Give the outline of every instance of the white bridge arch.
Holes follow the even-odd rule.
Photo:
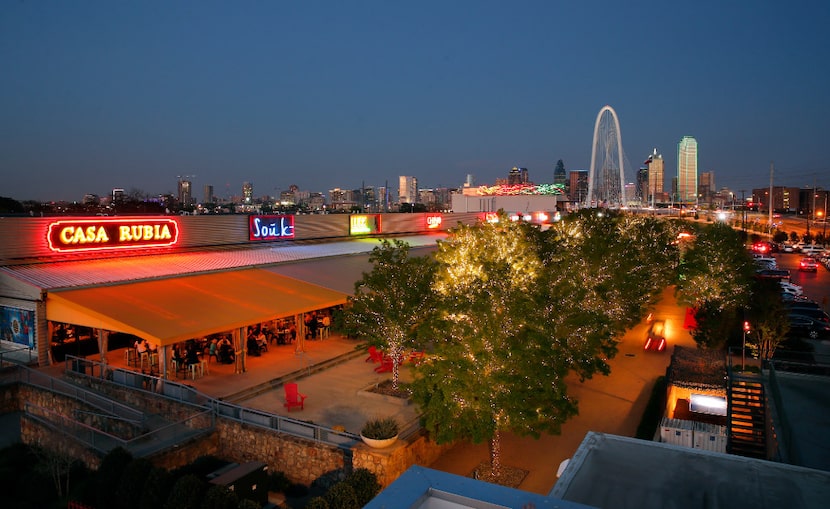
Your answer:
[[[621,207],[625,204],[624,159],[619,121],[615,111],[611,106],[607,105],[602,108],[597,116],[593,136],[591,162],[588,185],[588,194],[584,206],[591,207],[598,206]]]

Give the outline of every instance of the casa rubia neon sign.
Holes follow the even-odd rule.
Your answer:
[[[50,223],[48,227],[47,240],[50,250],[57,252],[69,252],[168,247],[177,243],[179,231],[177,221],[169,218],[144,218],[122,219],[115,218],[111,219],[81,220],[62,220]]]
[[[284,239],[294,239],[294,216],[288,215],[253,215],[249,217],[249,241],[260,241]]]

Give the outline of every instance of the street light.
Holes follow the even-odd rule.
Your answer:
[[[742,365],[741,367],[742,371],[746,371],[745,360],[746,338],[747,334],[750,330],[750,325],[748,321],[744,321],[743,326],[743,336],[742,359]]]

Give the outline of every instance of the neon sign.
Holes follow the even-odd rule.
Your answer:
[[[350,218],[350,235],[360,235],[376,233],[380,233],[381,229],[381,224],[380,215],[352,215]]]
[[[426,225],[427,229],[440,229],[442,225],[442,215],[435,215],[427,214],[425,217]]]
[[[69,252],[139,248],[151,248],[174,246],[178,239],[178,226],[175,220],[164,218],[141,218],[135,219],[62,220],[50,223],[48,227],[47,240],[50,250],[57,252]]]
[[[288,215],[253,215],[249,217],[249,241],[262,241],[294,238],[294,216]]]

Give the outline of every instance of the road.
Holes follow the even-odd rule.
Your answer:
[[[816,272],[802,272],[798,270],[799,262],[804,255],[797,253],[778,253],[774,255],[780,268],[790,270],[792,283],[802,286],[804,291],[804,296],[822,304],[826,312],[830,310],[828,302],[830,300],[830,271],[820,264]]]
[[[674,297],[674,288],[666,289],[654,312],[655,319],[666,319],[669,346],[664,353],[644,352],[643,347],[647,327],[645,321],[627,332],[621,339],[618,354],[610,361],[611,371],[609,376],[598,376],[581,383],[576,376],[567,380],[570,395],[579,402],[579,415],[564,423],[560,435],[544,435],[539,439],[503,434],[501,446],[503,465],[522,469],[528,472],[518,489],[546,495],[554,486],[559,463],[573,455],[589,430],[634,437],[657,377],[665,374],[675,344],[692,348],[697,347],[688,332],[682,328],[686,308],[678,306]],[[489,461],[488,444],[461,443],[429,466],[435,469],[467,477],[481,462]]]

